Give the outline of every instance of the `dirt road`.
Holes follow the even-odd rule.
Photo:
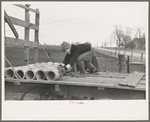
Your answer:
[[[138,62],[145,63],[146,59],[146,57],[144,53],[143,52],[143,56],[142,54],[138,53],[134,53],[136,52],[132,53],[128,51],[126,51],[125,54],[125,56],[129,56],[130,57],[130,61],[133,62]],[[100,48],[95,48],[95,50],[102,53],[103,54],[108,55],[114,57],[118,58],[117,57],[117,55],[120,54],[124,54],[124,51],[122,50],[119,51],[118,49],[117,51],[112,49],[113,50],[109,49],[103,48],[98,47]],[[142,55],[142,57],[140,56]]]

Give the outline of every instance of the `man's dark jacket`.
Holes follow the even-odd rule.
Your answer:
[[[70,54],[66,54],[65,58],[64,58],[63,62],[65,65],[70,64],[72,67],[77,60],[80,55],[86,52],[91,50],[91,44],[87,43],[84,44],[74,45],[72,43],[71,48],[71,53]]]

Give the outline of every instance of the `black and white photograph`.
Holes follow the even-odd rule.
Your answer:
[[[84,120],[148,120],[149,113],[148,108],[149,93],[148,70],[148,36],[148,26],[149,2],[143,1],[114,1],[110,2],[100,1],[15,1],[1,1],[1,34],[2,39],[1,43],[2,63],[2,80],[1,84],[2,92],[2,120]]]

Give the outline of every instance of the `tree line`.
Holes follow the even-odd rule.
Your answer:
[[[117,47],[121,48],[121,47],[125,48],[129,48],[134,49],[132,48],[144,49],[145,51],[145,40],[146,36],[145,35],[145,31],[143,27],[133,28],[127,27],[124,29],[123,30],[122,26],[115,25],[114,28],[114,30],[110,37],[109,41],[110,42],[104,41],[102,45],[105,47],[106,47],[108,43],[110,43],[110,45],[114,42],[115,42]]]

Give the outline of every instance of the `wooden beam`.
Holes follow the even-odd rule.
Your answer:
[[[28,10],[25,10],[25,20],[28,24],[30,21],[30,15]],[[29,42],[29,32],[30,32],[29,28],[25,28],[25,33],[24,37],[25,35],[25,40],[28,40]]]
[[[30,64],[29,63],[29,46],[24,46],[24,65]]]
[[[14,25],[22,26],[23,27],[32,29],[37,30],[39,30],[39,26],[38,28],[39,25],[38,25],[24,21],[10,16],[9,17],[11,21]]]
[[[17,39],[19,36],[14,26],[6,12],[5,10],[4,13],[5,20],[8,24],[14,34]]]
[[[43,84],[51,84],[66,85],[81,86],[86,86],[99,88],[98,87],[108,88],[121,89],[133,90],[142,91],[146,91],[146,89],[145,85],[140,85],[140,84],[135,88],[130,87],[120,86],[116,84],[112,84],[114,83],[107,85],[109,84],[100,84],[102,83],[96,84],[92,82],[88,83],[90,82],[84,82],[80,81],[80,79],[75,80],[77,81],[67,80],[66,81],[64,80],[55,81],[49,80],[28,80],[24,79],[20,80],[16,79],[11,79],[5,78],[5,81],[10,82],[17,82],[19,81],[21,83],[28,83],[32,84],[30,83],[40,84],[38,83]],[[110,80],[111,83],[111,79],[105,78],[105,82],[106,80]]]
[[[25,46],[34,47],[38,47],[38,43],[36,42],[34,42],[26,40],[17,39],[9,37],[5,37],[5,44],[8,45],[14,45]]]
[[[39,11],[37,10],[35,10],[26,6],[19,4],[14,4],[15,6],[26,9],[27,10],[37,13],[39,13]]]
[[[24,65],[30,64],[29,63],[29,46],[24,46]],[[25,9],[25,20],[28,24],[30,21],[30,17],[29,10],[27,9]],[[29,28],[25,28],[25,32],[24,37],[25,40],[29,41],[29,36],[30,32]],[[24,6],[28,8],[30,6],[28,5]]]
[[[34,63],[38,63],[38,47],[34,47]],[[36,41],[36,43],[37,43],[37,42]]]
[[[36,24],[38,29],[36,30],[35,31],[35,37],[34,41],[39,41],[39,19],[40,15],[36,13],[35,20],[35,24]],[[38,10],[37,8],[36,10]]]
[[[35,30],[35,35],[34,42],[37,42],[38,44],[39,40],[39,14],[37,12],[35,18],[35,23],[37,26],[38,30]],[[34,63],[37,63],[38,61],[38,48],[34,48]],[[38,10],[37,8],[36,10]]]

